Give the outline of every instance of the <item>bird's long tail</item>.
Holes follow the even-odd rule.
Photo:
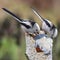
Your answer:
[[[6,8],[2,8],[3,10],[11,15],[15,18],[15,20],[21,23],[22,21],[23,20],[18,17],[13,13],[7,9]]]
[[[44,19],[36,10],[32,8],[32,10],[35,14],[36,15],[37,15],[40,20],[43,21]]]

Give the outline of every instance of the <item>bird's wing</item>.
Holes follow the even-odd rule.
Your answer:
[[[15,18],[15,20],[21,23],[22,21],[22,19],[21,19],[14,14],[12,12],[5,8],[2,8],[3,10],[11,15]]]
[[[32,8],[32,11],[38,16],[41,21],[45,20],[44,19],[36,10]]]

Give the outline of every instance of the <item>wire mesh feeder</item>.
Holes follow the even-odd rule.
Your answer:
[[[39,42],[43,42],[42,45],[44,42],[43,41],[51,40],[52,42],[51,41],[51,47],[50,54],[49,55],[45,55],[44,52],[40,51],[40,53],[38,48],[35,48],[35,42],[36,44],[35,40],[30,36],[26,34],[25,33],[26,45],[26,55],[28,58],[28,60],[52,60],[52,43],[53,42],[51,38],[47,37],[40,37],[40,40],[38,37],[36,38],[35,38],[37,41],[37,38],[39,39]],[[48,45],[44,45],[46,46],[47,49],[48,47]]]

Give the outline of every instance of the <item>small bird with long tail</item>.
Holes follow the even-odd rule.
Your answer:
[[[48,35],[52,38],[53,38],[57,37],[58,33],[58,30],[54,24],[50,21],[48,19],[44,19],[36,10],[32,8],[32,10],[38,17],[42,22],[42,30],[43,30],[48,33],[50,34]]]
[[[5,8],[2,8],[3,10],[12,16],[13,16],[14,19],[20,23],[23,27],[25,31],[25,32],[30,33],[39,34],[40,30],[40,29],[39,25],[35,22],[30,20],[25,20],[21,19],[14,14],[12,12]]]

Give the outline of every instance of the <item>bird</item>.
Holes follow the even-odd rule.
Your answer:
[[[47,35],[43,33],[41,34],[39,34],[34,37],[35,43],[35,48],[39,48],[35,50],[39,50],[36,52],[44,52],[44,55],[48,55],[51,54],[53,45],[53,41],[52,38],[48,37],[48,35]]]
[[[14,19],[20,23],[24,31],[30,34],[30,33],[34,34],[33,33],[35,34],[39,34],[40,30],[40,25],[39,27],[38,23],[34,22],[36,21],[22,19],[17,16],[13,13],[7,9],[6,8],[2,8],[3,10],[12,16],[13,16]]]
[[[48,33],[51,38],[56,38],[58,34],[58,30],[56,26],[49,20],[42,17],[36,10],[37,9],[32,8],[32,10],[35,14],[35,16],[36,14],[41,21],[42,23],[42,30],[43,30]]]

